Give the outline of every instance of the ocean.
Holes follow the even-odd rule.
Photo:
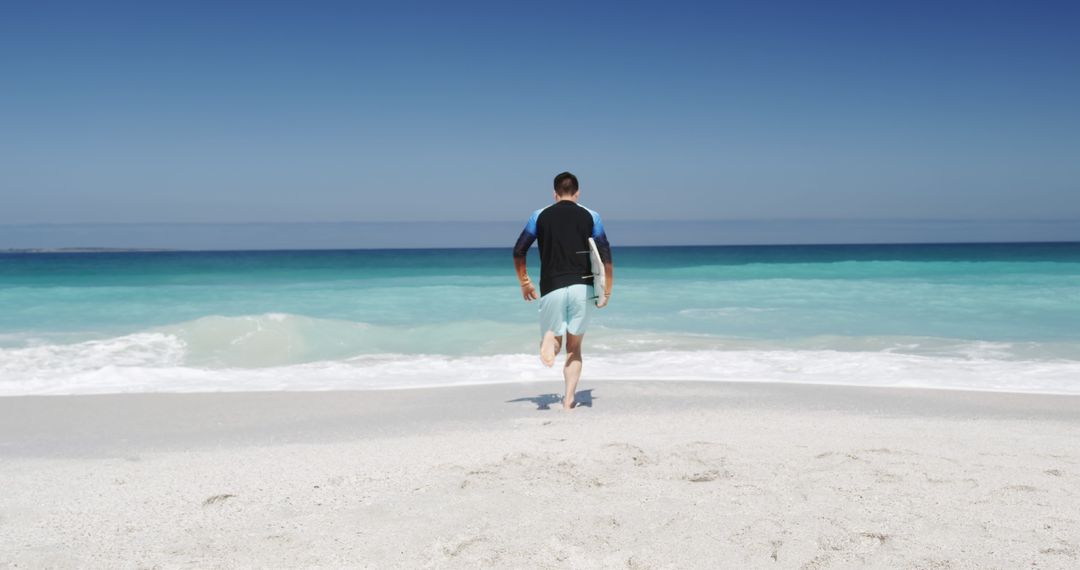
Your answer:
[[[561,370],[543,368],[538,359],[537,304],[521,300],[509,247],[494,249],[215,251],[0,254],[0,395],[275,390],[379,389],[527,381],[561,382]],[[610,306],[594,313],[585,343],[583,385],[595,379],[779,382],[1080,394],[1080,243],[1017,243],[1007,244],[615,247],[615,291]],[[534,248],[530,261],[533,280],[539,277]]]

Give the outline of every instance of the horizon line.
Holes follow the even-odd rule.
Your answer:
[[[636,218],[605,218],[606,222],[631,223],[741,223],[782,222],[942,222],[965,223],[1022,222],[1026,223],[1049,222],[1080,222],[1080,216],[1053,218],[923,218],[905,217],[855,218],[795,217],[757,218],[715,218],[711,219],[697,218],[648,219]],[[515,223],[519,220],[433,220],[412,219],[408,220],[347,220],[297,221],[148,221],[66,222],[0,222],[0,227],[53,226],[93,226],[108,225],[113,226],[136,225],[324,225],[351,224],[428,224],[432,223],[475,224]]]

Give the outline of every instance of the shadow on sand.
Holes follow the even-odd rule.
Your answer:
[[[561,405],[562,396],[558,394],[551,393],[530,397],[524,397],[507,401],[507,403],[526,402],[530,402],[536,405],[538,410],[549,410],[551,405]],[[592,407],[594,398],[592,394],[592,389],[575,392],[575,408],[580,407]]]

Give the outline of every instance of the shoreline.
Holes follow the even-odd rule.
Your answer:
[[[1080,397],[1080,361],[1062,358],[1028,360],[910,354],[881,350],[839,350],[827,348],[774,348],[745,346],[719,350],[687,348],[594,352],[589,354],[589,377],[598,383],[633,382],[748,384],[925,390]],[[488,355],[403,354],[390,352],[356,357],[351,359],[253,365],[249,354],[233,355],[250,365],[210,368],[189,365],[134,365],[76,370],[59,374],[47,367],[41,375],[17,372],[0,385],[0,397],[99,395],[354,391],[385,391],[509,385],[525,382],[561,382],[559,371],[540,367],[536,355],[522,352]],[[106,339],[81,341],[55,349],[53,345],[16,349],[15,359],[38,361],[98,362],[102,350],[116,351],[118,346],[157,353],[183,349],[187,336],[198,337],[210,328],[235,329],[234,335],[264,333],[268,353],[296,331],[316,326],[340,332],[343,323],[283,313],[266,313],[233,317],[211,316]],[[395,329],[364,324],[367,337],[396,333]],[[507,336],[513,327],[487,322]],[[628,334],[617,330],[611,333],[616,344]],[[451,326],[442,332],[461,333]]]
[[[521,402],[533,402],[536,412],[555,411],[563,388],[561,380],[483,384],[352,390],[139,393],[0,396],[0,457],[11,454],[59,454],[106,448],[120,441],[134,447],[193,445],[221,438],[231,444],[257,444],[270,433],[281,441],[307,441],[367,435],[374,431],[384,434],[406,434],[420,426],[446,424],[459,425],[501,423],[522,416]],[[1080,395],[999,392],[940,388],[883,387],[765,382],[638,380],[586,380],[579,385],[578,401],[585,404],[573,412],[617,416],[703,409],[780,410],[954,419],[1021,419],[1080,423]],[[593,405],[594,395],[613,394],[619,400]]]
[[[240,389],[173,391],[168,390],[70,393],[0,394],[0,410],[5,399],[34,398],[111,397],[138,396],[200,396],[223,395],[352,393],[387,392],[403,392],[546,384],[557,386],[562,385],[562,380],[553,375],[550,379],[536,379],[465,383],[400,385],[396,386],[374,386],[358,388],[282,388],[259,390]],[[980,394],[1014,396],[1032,396],[1076,398],[1080,401],[1080,392],[1030,391],[996,388],[920,385],[879,385],[775,380],[715,380],[686,377],[671,378],[629,379],[588,379],[587,382],[597,383],[603,386],[626,383],[630,384],[689,385],[754,386],[829,388],[859,390],[910,391],[941,392],[963,394]],[[202,369],[212,373],[214,369]]]

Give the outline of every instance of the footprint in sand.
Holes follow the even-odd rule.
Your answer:
[[[1039,492],[1044,490],[1033,486],[1020,484],[1021,485],[1010,485],[1000,488],[998,492],[1021,492],[1025,493],[1032,492]]]
[[[204,507],[222,503],[228,499],[236,497],[236,495],[230,494],[218,494],[220,495],[215,495],[208,498],[202,503],[203,508]]]
[[[684,476],[687,481],[697,483],[714,481],[720,479],[728,479],[734,477],[730,472],[713,469]]]
[[[467,537],[458,536],[448,541],[436,540],[433,546],[434,550],[443,557],[452,559],[458,557],[471,547],[488,540],[487,538],[481,536]]]
[[[628,443],[618,442],[607,444],[605,447],[614,451],[623,458],[629,458],[636,466],[640,467],[656,463],[656,461],[652,458],[640,447]]]

